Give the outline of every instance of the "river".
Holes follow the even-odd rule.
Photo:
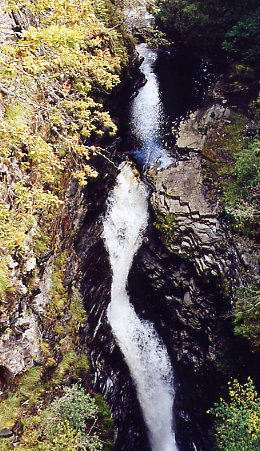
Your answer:
[[[142,242],[143,237],[148,221],[148,192],[133,166],[128,163],[123,163],[114,188],[110,194],[107,205],[107,211],[104,221],[104,239],[109,255],[112,272],[111,302],[108,308],[108,319],[117,342],[125,359],[134,382],[145,422],[152,451],[178,451],[173,428],[174,378],[172,367],[165,345],[150,322],[140,319],[134,309],[126,289],[128,276],[135,255]],[[137,50],[143,61],[140,69],[146,78],[146,82],[130,105],[130,116],[129,127],[138,147],[131,152],[145,170],[154,165],[164,168],[174,162],[163,145],[163,133],[165,121],[164,109],[161,100],[158,79],[154,71],[154,66],[157,56],[156,52],[143,43],[137,46]]]

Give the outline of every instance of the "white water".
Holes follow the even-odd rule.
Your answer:
[[[146,83],[139,89],[138,94],[132,101],[130,105],[130,121],[129,126],[132,133],[138,141],[140,147],[136,153],[137,156],[139,151],[142,155],[142,159],[146,168],[149,168],[157,162],[160,162],[160,168],[165,168],[172,164],[173,160],[168,154],[163,142],[164,126],[166,119],[163,105],[161,99],[158,78],[154,71],[154,67],[157,57],[157,51],[149,48],[146,43],[141,43],[136,46],[136,50],[143,61],[140,68],[146,79]]]
[[[109,198],[108,208],[104,224],[104,238],[109,255],[113,276],[111,292],[111,302],[108,309],[108,318],[114,334],[127,363],[132,377],[135,383],[138,397],[140,403],[147,428],[152,451],[176,451],[177,447],[172,429],[174,392],[173,387],[173,377],[171,365],[167,352],[152,324],[139,318],[130,302],[126,289],[127,280],[134,256],[141,244],[143,235],[148,221],[148,209],[147,194],[145,186],[136,176],[130,165],[126,163],[122,166],[116,185]]]

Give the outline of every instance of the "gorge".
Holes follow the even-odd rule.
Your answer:
[[[158,12],[156,3],[100,0],[58,1],[48,6],[43,2],[19,0],[18,8],[5,13],[0,2],[0,33],[2,70],[0,74],[0,114],[2,118],[0,156],[1,223],[0,228],[0,404],[0,449],[24,451],[37,448],[44,450],[77,449],[127,451],[188,451],[235,450],[216,446],[212,420],[214,403],[227,396],[228,381],[238,379],[244,384],[249,375],[257,386],[257,347],[248,341],[247,313],[257,343],[257,315],[251,314],[258,305],[257,241],[256,210],[257,189],[253,177],[257,166],[247,136],[258,136],[253,103],[249,109],[247,99],[254,90],[254,78],[239,79],[249,88],[237,95],[237,78],[218,73],[211,59],[198,56],[176,46],[158,29],[153,15],[165,14],[164,7]],[[252,214],[244,199],[233,205],[233,197],[246,189],[229,186],[240,175],[246,179],[248,193],[252,192]],[[236,159],[248,149],[248,171],[236,170]],[[238,451],[255,451],[258,445],[254,436],[255,422],[249,432],[252,442]],[[245,410],[255,418],[251,405]]]

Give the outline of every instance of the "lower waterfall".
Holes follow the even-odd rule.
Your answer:
[[[109,197],[107,212],[104,222],[104,239],[109,254],[113,277],[111,291],[111,301],[109,305],[107,315],[114,335],[123,354],[136,387],[137,394],[142,410],[152,451],[178,451],[172,427],[173,419],[173,403],[174,399],[173,374],[170,361],[165,346],[150,322],[139,318],[130,302],[127,292],[127,280],[134,256],[142,242],[143,235],[148,223],[148,194],[145,186],[137,177],[130,164],[124,163],[118,176],[116,185]]]

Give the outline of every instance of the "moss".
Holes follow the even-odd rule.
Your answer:
[[[113,430],[114,420],[112,419],[110,410],[104,398],[100,395],[96,395],[95,397],[95,401],[98,408],[98,411],[99,417],[101,421],[100,428],[102,435],[104,446],[103,451],[107,451],[111,449],[113,445]]]
[[[244,143],[243,135],[244,137],[245,128],[248,123],[248,118],[242,114],[238,114],[233,112],[230,118],[230,123],[228,124],[222,121],[216,121],[211,123],[209,127],[209,131],[205,146],[203,148],[202,155],[205,156],[208,162],[207,167],[213,177],[215,173],[215,180],[218,176],[223,177],[232,174],[236,153],[242,150]]]
[[[66,306],[68,302],[68,291],[63,282],[64,276],[65,264],[68,255],[66,251],[60,253],[54,262],[53,271],[51,276],[52,284],[52,298],[51,302],[49,306],[49,314],[53,315],[52,314],[56,312],[60,314],[64,311]]]
[[[14,103],[8,106],[6,110],[5,116],[5,120],[13,127],[17,129],[21,129],[22,126],[29,121],[29,111],[32,111],[32,108],[30,108],[30,104],[26,102],[26,107],[20,102],[18,103]]]
[[[43,356],[47,357],[49,356],[51,351],[50,352],[50,347],[49,343],[43,340],[40,343],[40,347],[41,351],[43,354]]]
[[[5,428],[12,428],[16,420],[20,418],[22,414],[22,405],[30,406],[34,404],[41,396],[43,387],[41,382],[42,372],[42,367],[36,366],[29,370],[22,376],[20,378],[15,387],[16,391],[15,392],[11,392],[7,398],[1,401],[0,406],[0,429]]]
[[[15,422],[19,417],[20,413],[20,398],[19,393],[13,393],[9,394],[8,398],[0,402],[0,429],[6,428],[9,429],[13,427]]]
[[[49,235],[45,235],[43,231],[39,229],[34,238],[34,250],[36,258],[38,257],[38,258],[45,252],[51,248],[51,238]]]
[[[85,310],[83,304],[83,299],[80,295],[78,291],[74,290],[72,296],[70,300],[69,311],[71,318],[68,325],[70,330],[74,331],[78,329],[78,325],[81,323],[86,323],[87,319],[86,311]]]
[[[83,354],[79,356],[75,365],[75,374],[76,374],[78,378],[84,379],[86,376],[89,370],[89,364],[87,355]]]
[[[53,374],[52,379],[54,383],[59,384],[64,380],[65,376],[69,374],[73,369],[74,365],[77,363],[78,357],[75,351],[74,350],[70,350],[70,351],[64,353],[63,357],[61,361],[58,365]]]
[[[1,298],[1,301],[5,294],[7,289],[10,282],[8,267],[7,263],[6,258],[1,256],[0,263],[0,300]]]

